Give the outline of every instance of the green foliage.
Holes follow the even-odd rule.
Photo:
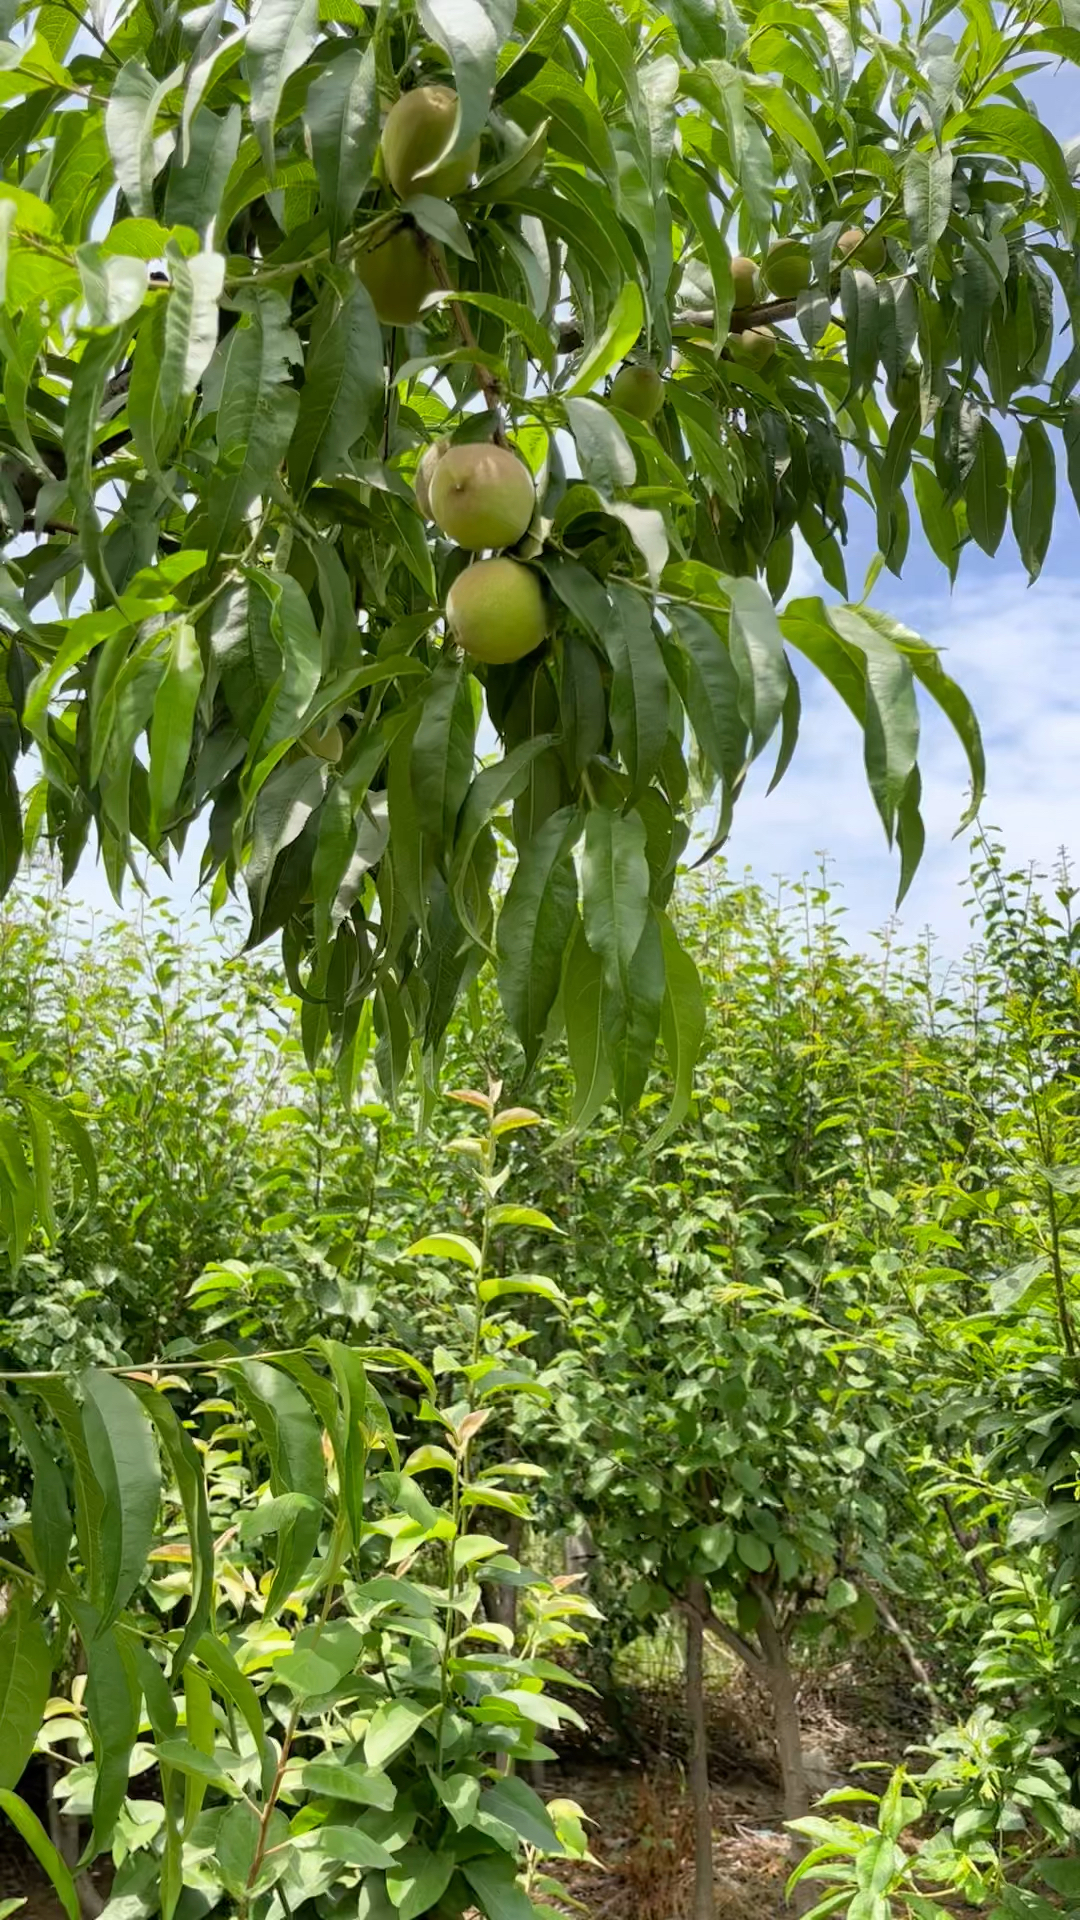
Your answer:
[[[0,155],[0,512],[9,547],[0,577],[0,887],[44,834],[71,873],[93,835],[117,895],[134,856],[169,863],[205,816],[204,874],[216,903],[244,888],[254,944],[279,934],[294,991],[306,995],[308,1061],[329,1045],[350,1088],[373,1047],[386,1089],[441,1050],[455,1006],[493,953],[507,1016],[529,1061],[565,1028],[583,1114],[613,1095],[632,1109],[659,1041],[683,1112],[700,1024],[692,965],[668,910],[675,869],[700,802],[712,800],[719,846],[753,761],[772,752],[782,773],[800,731],[796,656],[829,681],[861,730],[868,784],[907,887],[921,852],[918,697],[937,702],[963,742],[976,806],[984,774],[977,722],[930,647],[849,590],[843,556],[851,495],[873,510],[878,546],[868,581],[905,563],[913,500],[932,550],[952,577],[969,542],[995,553],[1010,526],[1031,577],[1043,565],[1056,508],[1056,436],[1076,460],[1076,187],[1069,159],[1023,98],[1025,76],[1051,63],[1077,66],[1076,27],[1059,0],[997,14],[977,2],[882,33],[869,9],[776,16],[761,7],[571,3],[543,14],[528,0],[336,10],[262,0],[240,24],[183,5],[168,24],[143,0],[109,23],[21,0],[5,14]],[[412,483],[427,448],[444,439],[514,446],[536,483],[537,510],[515,553],[546,595],[545,637],[513,665],[465,666],[447,636],[443,610],[465,555],[426,527]],[[383,114],[418,87],[456,90],[458,115],[419,141],[431,172],[380,153]],[[799,291],[736,310],[732,259],[779,243]],[[809,597],[782,606],[799,535],[842,604]],[[617,404],[636,373],[663,402],[647,420]],[[521,874],[500,935],[493,881],[500,857]],[[32,748],[40,768],[23,796],[15,772]],[[849,255],[837,243],[857,225],[867,238]]]
[[[580,1638],[594,1608],[521,1564],[487,1525],[507,1515],[520,1527],[529,1509],[517,1486],[529,1468],[489,1443],[499,1410],[521,1392],[544,1395],[534,1370],[518,1361],[500,1303],[520,1282],[492,1264],[490,1237],[540,1217],[500,1199],[509,1170],[498,1165],[499,1140],[533,1118],[481,1094],[462,1095],[480,1119],[458,1146],[473,1170],[483,1224],[479,1243],[442,1227],[417,1242],[411,1257],[457,1263],[462,1314],[472,1325],[468,1359],[437,1355],[438,1379],[423,1360],[394,1348],[318,1339],[306,1347],[247,1356],[210,1345],[199,1358],[165,1366],[19,1379],[17,1429],[27,1446],[51,1451],[63,1434],[60,1475],[35,1490],[62,1502],[65,1479],[74,1481],[75,1553],[57,1580],[36,1521],[12,1527],[8,1606],[0,1631],[0,1800],[71,1909],[71,1879],[15,1789],[33,1749],[74,1738],[79,1758],[61,1785],[66,1812],[91,1818],[86,1861],[110,1848],[117,1872],[112,1899],[173,1920],[183,1888],[199,1894],[205,1911],[233,1916],[314,1915],[327,1899],[410,1920],[480,1908],[489,1920],[541,1912],[542,1858],[585,1852],[578,1809],[566,1801],[550,1810],[511,1767],[547,1756],[544,1734],[579,1716],[549,1686],[574,1683],[551,1656]],[[87,1681],[43,1719],[55,1672],[72,1676],[75,1636]],[[502,1592],[522,1600],[520,1639],[491,1598]],[[151,1765],[160,1772],[160,1798],[142,1799],[130,1786]]]
[[[844,1789],[825,1795],[819,1813],[789,1824],[811,1847],[791,1878],[789,1890],[811,1881],[827,1889],[811,1908],[807,1920],[828,1914],[847,1915],[849,1920],[938,1920],[959,1897],[996,1920],[1026,1915],[1045,1920],[1062,1909],[1035,1888],[1066,1895],[1064,1911],[1072,1914],[1078,1886],[1074,1859],[1037,1857],[1047,1842],[1072,1852],[1080,1825],[1080,1814],[1071,1802],[1069,1777],[1058,1761],[1037,1754],[1035,1739],[995,1720],[981,1707],[966,1725],[939,1736],[926,1751],[931,1763],[918,1773],[896,1770],[884,1795]],[[877,1807],[873,1828],[831,1809],[853,1802]]]
[[[33,897],[20,889],[8,899],[0,925],[0,1025],[28,1097],[46,1111],[63,1107],[77,1124],[84,1157],[55,1155],[52,1220],[40,1214],[20,1264],[0,1280],[0,1345],[12,1363],[29,1368],[110,1363],[163,1347],[183,1326],[186,1292],[211,1258],[232,1252],[252,1213],[258,1168],[251,1146],[264,1112],[276,1109],[283,1070],[281,1043],[291,1012],[262,968],[229,963],[215,942],[214,962],[187,949],[178,928],[152,912],[130,927],[81,928],[50,890]],[[83,1164],[95,1174],[92,1188],[81,1177]]]
[[[171,939],[137,949],[128,937],[93,956],[57,953],[47,912],[10,909],[7,1027],[28,1070],[70,1099],[76,1061],[102,1184],[96,1203],[49,1246],[35,1240],[10,1282],[5,1339],[15,1366],[51,1365],[89,1381],[3,1399],[12,1554],[40,1574],[40,1605],[63,1608],[74,1529],[87,1606],[120,1613],[99,1648],[83,1715],[122,1680],[128,1623],[153,1608],[159,1665],[185,1671],[197,1696],[211,1621],[272,1618],[271,1663],[314,1623],[305,1585],[331,1548],[340,1485],[351,1532],[434,1524],[457,1443],[426,1422],[473,1381],[476,1407],[503,1408],[469,1442],[494,1554],[545,1565],[560,1536],[588,1522],[591,1592],[608,1617],[573,1667],[609,1693],[619,1644],[683,1613],[702,1582],[706,1627],[761,1678],[844,1656],[876,1660],[882,1634],[906,1630],[938,1726],[956,1710],[967,1730],[941,1743],[924,1841],[979,1802],[993,1771],[1049,1861],[1065,1845],[1080,1722],[1073,1369],[1077,1161],[1075,938],[1064,876],[1056,908],[984,846],[973,874],[983,943],[939,988],[928,957],[884,949],[876,962],[848,953],[824,887],[769,905],[751,888],[683,887],[672,898],[681,941],[701,982],[705,1043],[686,1113],[657,1129],[662,1083],[648,1081],[642,1112],[629,1124],[537,1125],[535,1108],[509,1107],[496,1124],[528,1204],[513,1204],[485,1156],[490,1152],[488,1095],[437,1105],[423,1094],[411,1119],[372,1098],[344,1107],[329,1063],[307,1064],[290,1021],[308,1014],[248,961],[186,966],[178,983]],[[513,1041],[478,979],[446,1037],[447,1070],[460,1082],[513,1069]],[[374,1384],[426,1506],[383,1477],[394,1469],[379,1455],[362,1470]],[[549,1047],[532,1076],[538,1106],[569,1122],[575,1106],[566,1059]],[[129,1277],[106,1313],[79,1278],[113,1237]],[[970,1832],[964,1858],[1015,1880],[1010,1828]],[[161,1331],[171,1343],[137,1400],[105,1370],[145,1356]],[[153,1532],[151,1575],[124,1598],[156,1510],[156,1459],[166,1480],[166,1529]],[[163,977],[134,1025],[120,1021],[124,953],[133,978]],[[341,1421],[350,1464],[330,1482],[315,1439]],[[478,1310],[497,1329],[482,1402],[473,1370]],[[507,1456],[543,1471],[527,1525]],[[261,1009],[260,1047],[238,1077],[233,1035]],[[205,1239],[175,1167],[198,1166]],[[73,1287],[90,1296],[67,1333],[51,1323]],[[94,1397],[120,1392],[128,1419],[94,1421]],[[105,1814],[132,1798],[120,1765],[106,1781]],[[205,1364],[207,1398],[193,1404],[175,1383]],[[25,1637],[18,1670],[32,1678],[41,1633]],[[209,1539],[233,1536],[211,1580]],[[102,1519],[128,1488],[125,1528]],[[132,1735],[132,1708],[117,1716],[117,1748]]]

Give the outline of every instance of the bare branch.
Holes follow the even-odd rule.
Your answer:
[[[941,1711],[941,1701],[928,1670],[916,1651],[913,1643],[879,1589],[865,1581],[864,1589],[870,1596],[885,1626],[897,1641],[919,1686],[925,1693],[936,1713]]]

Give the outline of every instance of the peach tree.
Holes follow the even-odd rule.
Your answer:
[[[212,902],[246,893],[253,945],[279,935],[312,1057],[329,1044],[347,1087],[373,1048],[387,1086],[438,1048],[458,994],[493,959],[504,1009],[530,1063],[556,1025],[566,1030],[582,1111],[637,1101],[659,1039],[684,1104],[701,1028],[700,982],[665,910],[699,808],[711,805],[710,846],[722,843],[753,761],[769,752],[779,779],[796,748],[802,674],[824,674],[862,732],[868,785],[907,884],[920,856],[919,698],[937,702],[961,736],[977,803],[983,766],[976,719],[931,647],[848,591],[843,554],[851,498],[867,504],[877,527],[873,574],[903,566],[914,509],[949,577],[969,542],[994,554],[1009,523],[1032,577],[1047,553],[1061,433],[1077,475],[1075,189],[1071,160],[1023,97],[1029,73],[1080,56],[1071,0],[931,10],[889,40],[871,8],[698,0],[423,0],[88,4],[0,5],[0,504],[7,552],[0,581],[0,880],[45,836],[69,876],[89,847],[119,895],[129,869],[171,864],[193,842]],[[806,543],[837,599],[785,598],[798,540]]]
[[[3,1517],[4,1612],[0,1622],[0,1807],[46,1871],[69,1920],[80,1920],[81,1872],[109,1852],[116,1871],[108,1910],[183,1920],[310,1920],[334,1910],[373,1920],[454,1920],[479,1910],[489,1920],[548,1920],[547,1896],[559,1889],[543,1862],[584,1856],[588,1847],[575,1803],[542,1799],[514,1769],[554,1757],[545,1737],[580,1717],[562,1695],[577,1683],[554,1656],[582,1639],[595,1610],[583,1595],[519,1563],[497,1530],[509,1519],[524,1527],[534,1467],[491,1439],[519,1394],[544,1397],[544,1385],[519,1354],[521,1328],[509,1317],[523,1296],[561,1312],[564,1300],[555,1279],[502,1266],[493,1252],[547,1216],[505,1200],[507,1143],[539,1116],[499,1102],[496,1089],[457,1093],[472,1122],[457,1139],[478,1199],[479,1241],[441,1221],[408,1248],[412,1261],[448,1263],[468,1340],[459,1358],[321,1337],[288,1349],[211,1337],[149,1364],[0,1374],[0,1414],[34,1471],[29,1510],[8,1505]],[[62,1851],[40,1820],[26,1774],[34,1752],[66,1767],[57,1784]],[[215,1266],[191,1290],[205,1311],[239,1286],[237,1272]],[[519,1597],[512,1625],[492,1601],[507,1591]]]

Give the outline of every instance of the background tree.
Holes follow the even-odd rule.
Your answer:
[[[772,746],[782,773],[799,731],[796,655],[831,681],[863,732],[868,783],[907,884],[920,854],[917,687],[954,722],[981,790],[981,745],[967,702],[918,638],[868,607],[801,599],[778,613],[799,532],[842,598],[849,495],[870,498],[881,566],[903,565],[913,496],[928,542],[951,577],[969,540],[993,554],[1009,519],[1032,577],[1043,562],[1054,512],[1056,431],[1076,459],[1076,189],[1067,157],[1022,96],[1028,72],[1079,53],[1069,9],[1050,0],[997,15],[971,0],[948,33],[937,8],[886,37],[869,9],[625,5],[418,1],[368,12],[262,0],[248,18],[184,7],[167,19],[139,0],[106,27],[55,4],[10,7],[2,77],[2,503],[10,542],[0,614],[4,670],[2,879],[43,831],[71,871],[93,834],[116,892],[137,851],[168,863],[208,816],[203,871],[215,902],[243,883],[255,943],[280,931],[312,1059],[329,1039],[350,1085],[373,1041],[386,1087],[400,1083],[413,1044],[436,1056],[457,997],[494,949],[503,1005],[530,1064],[551,1028],[566,1027],[581,1111],[637,1101],[659,1036],[684,1105],[700,1026],[700,987],[666,908],[694,814],[708,797],[718,845],[752,761]],[[515,874],[496,926],[491,886],[500,852]],[[41,770],[22,804],[15,769],[32,744]]]
[[[1075,1622],[1074,1374],[1065,1331],[1076,1315],[1076,947],[1067,875],[1053,907],[991,847],[974,872],[982,950],[938,992],[924,954],[849,955],[822,882],[773,903],[752,887],[682,885],[675,902],[680,934],[705,984],[709,1012],[692,1108],[666,1133],[664,1080],[652,1078],[640,1114],[572,1127],[573,1083],[564,1050],[549,1048],[535,1079],[550,1124],[507,1131],[501,1149],[529,1206],[485,1209],[469,1103],[434,1101],[422,1086],[396,1115],[374,1096],[343,1106],[329,1059],[308,1067],[293,1021],[302,1011],[256,960],[196,951],[178,968],[172,933],[154,923],[82,946],[47,897],[12,893],[1,919],[3,1044],[30,1086],[69,1101],[76,1066],[100,1178],[95,1200],[57,1180],[54,1227],[39,1226],[0,1283],[0,1365],[19,1399],[36,1390],[25,1374],[72,1375],[145,1361],[167,1339],[162,1380],[306,1347],[323,1337],[369,1354],[376,1390],[430,1505],[442,1497],[412,1355],[448,1393],[469,1376],[476,1325],[470,1243],[515,1290],[492,1297],[510,1406],[471,1439],[472,1465],[505,1500],[484,1517],[484,1533],[515,1557],[550,1569],[584,1516],[594,1534],[590,1593],[606,1615],[573,1673],[597,1681],[621,1735],[640,1701],[618,1687],[627,1645],[675,1623],[720,1639],[780,1701],[789,1791],[803,1797],[792,1694],[843,1659],[871,1678],[907,1659],[936,1741],[926,1796],[942,1872],[987,1898],[1045,1854],[1051,1869],[1073,1829],[1080,1662]],[[258,1519],[261,1443],[227,1386],[206,1404],[176,1400],[206,1463],[225,1599],[256,1617],[279,1545]],[[447,1072],[483,1085],[516,1059],[486,975],[474,982],[447,1031]],[[158,1623],[183,1621],[192,1590],[181,1514],[174,1501],[131,1605]],[[5,1567],[28,1580],[35,1496],[24,1436],[11,1426],[0,1462]],[[484,1597],[484,1632],[533,1631],[510,1589]],[[153,1874],[160,1834],[143,1808],[132,1874]],[[513,1459],[546,1474],[525,1517]],[[82,1820],[94,1781],[85,1771],[61,1805]],[[709,1811],[702,1780],[702,1887],[709,1883]],[[48,1423],[68,1498],[75,1498],[67,1452]],[[186,1277],[204,1235],[218,1239],[203,1272]],[[239,1023],[263,1036],[237,1060]],[[691,1665],[689,1704],[700,1723],[704,1705]]]

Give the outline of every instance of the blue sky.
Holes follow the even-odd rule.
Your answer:
[[[1053,541],[1042,578],[1029,589],[1010,535],[993,563],[972,548],[965,553],[955,591],[914,528],[902,582],[883,573],[872,600],[942,649],[948,669],[971,696],[982,723],[989,761],[989,789],[982,820],[1000,831],[1013,864],[1049,866],[1064,842],[1080,854],[1077,760],[1080,755],[1080,522],[1062,471]],[[823,855],[846,908],[848,937],[856,942],[885,925],[893,910],[898,869],[864,783],[859,732],[834,694],[805,668],[799,673],[805,702],[802,735],[794,763],[780,787],[766,799],[767,768],[756,772],[738,806],[727,860],[735,873],[747,868],[762,883],[815,871]],[[912,939],[930,925],[943,956],[958,957],[968,940],[964,892],[969,836],[953,838],[965,801],[966,771],[959,745],[935,712],[924,709],[923,769],[928,850],[901,913],[901,932]],[[1074,71],[1029,79],[1024,90],[1061,139],[1080,134],[1080,100]],[[202,915],[196,892],[203,831],[198,826],[170,884],[153,868],[147,885],[182,915]],[[102,871],[86,859],[70,892],[71,901],[100,915],[114,912]],[[856,523],[848,556],[851,593],[856,596],[874,544],[869,528]],[[817,592],[821,584],[805,552],[798,556],[792,592]]]

